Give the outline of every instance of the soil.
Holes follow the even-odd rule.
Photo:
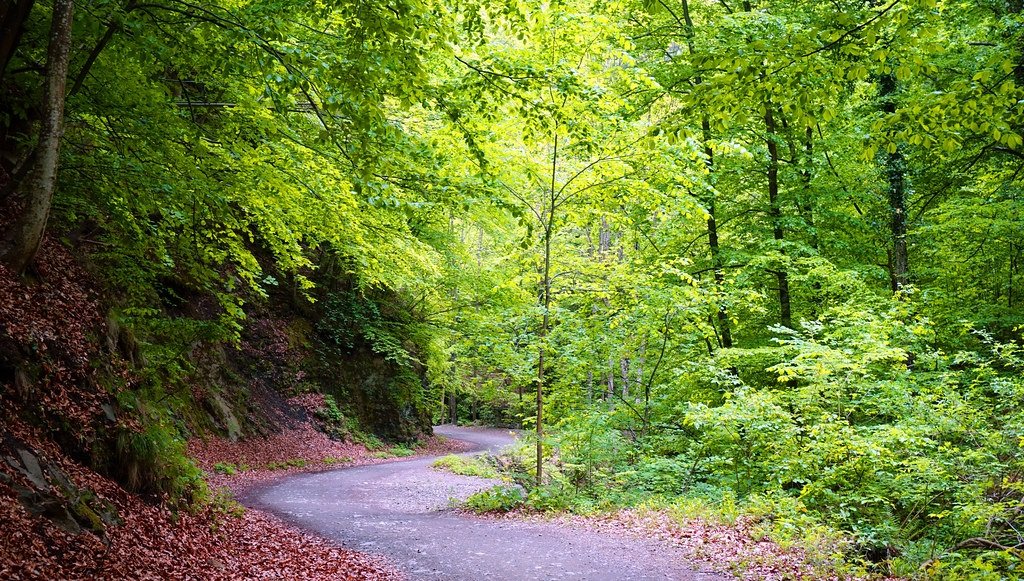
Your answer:
[[[699,569],[686,559],[684,552],[661,541],[632,538],[560,524],[479,519],[453,510],[454,501],[498,483],[487,479],[455,475],[430,468],[435,457],[422,457],[400,462],[348,468],[314,474],[295,475],[243,492],[240,499],[247,505],[274,514],[288,522],[352,550],[380,555],[411,579],[463,579],[518,580],[549,579],[624,580],[671,579],[693,581],[716,581],[728,578]],[[514,442],[514,435],[506,430],[441,426],[434,433],[472,443],[475,451],[495,451]]]

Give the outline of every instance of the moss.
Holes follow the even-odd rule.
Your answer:
[[[105,531],[106,525],[104,521],[99,514],[90,507],[85,497],[81,497],[72,505],[71,510],[77,522],[92,531],[101,534]]]

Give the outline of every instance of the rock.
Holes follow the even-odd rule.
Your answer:
[[[27,450],[19,448],[17,452],[21,459],[21,467],[18,467],[39,490],[47,490],[49,486],[37,459],[32,453]]]
[[[228,437],[233,441],[237,441],[241,434],[241,427],[239,422],[225,399],[219,394],[214,394],[212,400],[215,404],[217,409],[220,413],[223,424],[228,433]]]

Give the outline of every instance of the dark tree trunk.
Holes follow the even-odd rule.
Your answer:
[[[885,153],[884,164],[888,187],[888,201],[890,216],[890,245],[888,261],[892,291],[898,291],[907,286],[909,266],[907,243],[907,219],[905,178],[906,170],[906,161],[902,151],[898,146],[895,151]],[[896,78],[891,74],[881,76],[879,88],[883,111],[890,114],[896,111]]]
[[[732,348],[732,338],[728,311],[721,297],[724,287],[724,276],[719,237],[716,219],[716,203],[714,194],[710,194],[705,204],[708,215],[707,223],[708,241],[712,264],[714,271],[715,288],[719,303],[717,314],[717,318],[720,330],[719,347],[724,348]],[[705,113],[701,122],[704,150],[708,172],[712,172],[714,168],[713,150],[710,145],[711,132],[709,118]],[[695,54],[693,39],[694,33],[694,27],[689,8],[689,0],[683,0],[681,5],[685,27],[684,33],[686,37],[688,51],[691,56]],[[702,77],[698,75],[694,79],[694,83],[698,84],[702,83]]]
[[[804,153],[804,160],[800,171],[803,190],[801,196],[800,209],[804,220],[810,232],[810,247],[816,251],[820,248],[817,231],[815,225],[814,208],[812,188],[813,170],[813,129],[809,127],[805,130]]]
[[[776,126],[770,104],[766,103],[764,121],[767,129],[766,142],[769,155],[767,174],[769,201],[769,214],[772,221],[773,237],[779,247],[779,251],[784,254],[780,244],[784,241],[781,207],[779,199],[779,157]],[[791,302],[789,285],[788,272],[784,266],[774,272],[777,281],[780,310],[780,322],[783,326],[792,328]]]
[[[47,58],[47,66],[40,132],[33,169],[17,190],[23,202],[23,208],[0,245],[0,260],[17,273],[22,273],[37,253],[47,224],[57,179],[59,153],[63,122],[65,94],[70,48],[74,0],[56,0],[54,4]]]

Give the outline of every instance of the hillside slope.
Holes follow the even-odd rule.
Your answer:
[[[252,322],[238,348],[226,343],[194,343],[184,361],[192,365],[184,374],[155,379],[154,347],[141,344],[131,329],[117,322],[112,298],[65,245],[47,239],[31,276],[21,279],[0,267],[0,490],[0,517],[5,533],[0,541],[0,577],[7,579],[242,578],[264,577],[384,579],[396,574],[378,561],[338,548],[293,529],[266,514],[240,508],[225,491],[207,485],[219,478],[217,464],[267,477],[281,473],[277,468],[325,468],[341,463],[380,461],[392,455],[382,449],[374,452],[354,437],[374,444],[380,441],[359,431],[359,420],[344,416],[333,398],[314,393],[289,398],[278,389],[294,389],[283,374],[301,375],[302,346],[272,342],[265,319]]]

